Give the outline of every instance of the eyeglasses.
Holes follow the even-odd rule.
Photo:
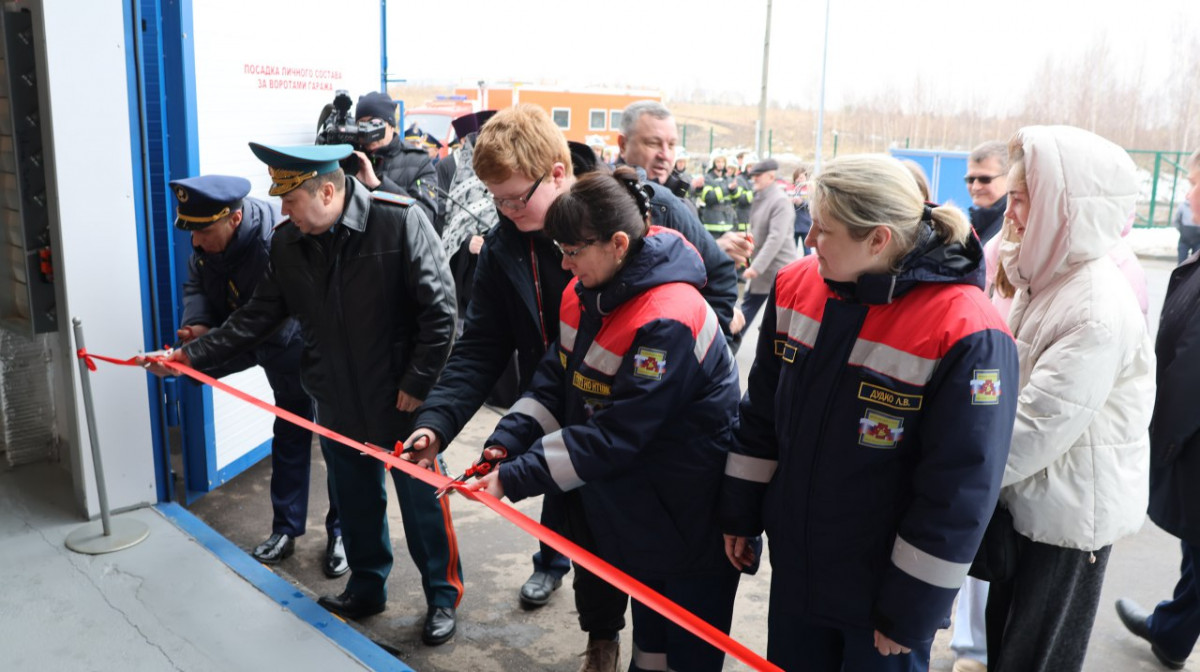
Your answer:
[[[976,181],[985,186],[990,184],[994,180],[1003,176],[1001,175],[995,175],[989,176],[985,175],[979,176],[971,176],[969,175],[964,177],[964,182],[969,186]]]
[[[578,247],[573,250],[564,249],[562,245],[558,242],[554,240],[554,244],[557,248],[565,257],[573,259],[585,249],[599,241],[596,239],[585,239],[579,247]]]
[[[533,197],[534,193],[547,175],[543,173],[533,184],[529,191],[523,197],[517,198],[500,198],[495,196],[491,197],[497,209],[507,209],[511,211],[521,211],[525,209],[529,200]]]

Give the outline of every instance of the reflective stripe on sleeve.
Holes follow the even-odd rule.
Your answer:
[[[940,361],[939,359],[928,359],[879,343],[858,338],[849,358],[849,364],[863,367],[883,374],[894,379],[916,385],[925,385],[931,378]]]
[[[702,362],[712,344],[719,329],[718,321],[714,311],[708,306],[704,323],[695,339],[694,353],[698,362]]]
[[[777,468],[779,461],[749,456],[732,452],[728,454],[725,470],[726,475],[744,480],[760,483],[769,483]]]
[[[789,339],[812,348],[815,343],[821,324],[816,320],[795,310],[777,306],[777,331],[788,334]]]
[[[943,589],[959,589],[970,567],[970,563],[956,563],[944,560],[919,549],[897,535],[891,558],[894,565],[902,571],[923,582]]]
[[[635,643],[633,647],[632,656],[632,662],[638,669],[650,672],[667,672],[669,669],[666,653],[654,653],[642,651]]]
[[[530,397],[522,397],[509,409],[509,413],[521,413],[534,419],[541,427],[544,434],[549,434],[562,429],[554,415],[547,407]]]
[[[569,325],[564,321],[560,321],[560,342],[566,351],[573,351],[574,349],[577,333],[577,329]]]
[[[549,434],[543,438],[542,445],[546,461],[551,477],[562,491],[567,491],[583,485],[584,481],[580,479],[572,462],[561,430]]]
[[[590,346],[582,362],[594,370],[611,376],[616,374],[620,368],[622,357],[606,349],[594,341]]]

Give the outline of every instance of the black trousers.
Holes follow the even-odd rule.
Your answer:
[[[1200,636],[1200,580],[1197,576],[1200,566],[1200,547],[1182,540],[1181,576],[1175,588],[1172,599],[1160,602],[1147,621],[1152,642],[1173,659],[1186,661]]]
[[[1090,552],[1043,544],[1021,537],[1017,572],[1009,581],[991,583],[986,610],[986,623],[989,672],[1069,672],[1081,670],[1095,618],[1111,546]]]
[[[591,635],[607,638],[612,637],[625,627],[625,613],[629,600],[626,594],[584,568],[576,564],[573,582],[574,595],[581,629]],[[578,545],[593,553],[597,553],[594,541],[578,491],[570,491],[563,494],[561,499],[565,536]]]

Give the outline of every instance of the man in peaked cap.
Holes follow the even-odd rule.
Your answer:
[[[372,191],[380,190],[414,198],[429,220],[433,222],[438,210],[438,185],[435,167],[425,149],[406,143],[397,131],[396,109],[398,105],[386,93],[371,92],[359,97],[355,109],[356,121],[380,120],[385,123],[385,136],[354,152],[359,160],[359,168],[355,176]]]
[[[412,412],[420,405],[438,377],[451,348],[456,319],[454,291],[441,245],[425,213],[410,198],[371,189],[344,173],[338,163],[353,151],[349,145],[274,147],[251,143],[251,150],[268,166],[272,182],[269,194],[282,196],[282,213],[290,218],[279,225],[271,243],[270,263],[253,296],[220,327],[174,351],[173,358],[202,368],[232,358],[275,330],[291,316],[299,322],[303,341],[302,380],[315,405],[319,424],[356,440],[389,447],[410,430]],[[352,619],[384,611],[393,553],[388,530],[382,462],[322,437],[321,442],[341,520],[350,577],[342,593],[319,598],[320,606]],[[420,572],[428,606],[421,639],[430,646],[446,642],[456,631],[456,609],[463,592],[461,565],[447,500],[434,499],[434,489],[393,469],[392,474],[404,524],[408,550]]]
[[[435,162],[435,173],[437,160],[443,145],[441,141],[415,124],[411,124],[404,134],[404,140],[410,144],[423,150],[427,153],[431,161]]]
[[[204,175],[170,182],[177,204],[176,228],[190,233],[193,250],[183,291],[184,311],[177,335],[181,343],[188,343],[225,322],[234,311],[247,303],[266,268],[277,212],[268,202],[248,197],[250,182],[243,177]],[[274,565],[293,554],[296,538],[304,534],[307,518],[311,453],[311,432],[277,418],[273,430],[270,494],[273,509],[272,534],[250,553],[263,564]],[[250,350],[206,369],[205,373],[218,378],[258,365],[263,368],[279,407],[311,420],[312,402],[300,384],[301,337],[297,323],[288,318],[283,327]],[[335,505],[331,497],[326,522],[328,536],[323,572],[332,579],[348,572]]]

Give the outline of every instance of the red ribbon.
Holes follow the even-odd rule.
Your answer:
[[[157,356],[148,356],[143,360],[159,364],[224,392],[315,433],[371,456],[435,488],[447,486],[467,498],[483,504],[531,535],[562,553],[591,572],[676,624],[756,670],[771,672],[783,672],[781,668],[771,663],[718,629],[597,556],[537,522],[486,492],[470,490],[463,484],[395,456],[389,452],[341,435],[300,416],[274,406],[183,364]],[[139,366],[137,358],[119,359],[89,353],[81,348],[77,353],[91,371],[96,371],[95,360],[126,366]]]

